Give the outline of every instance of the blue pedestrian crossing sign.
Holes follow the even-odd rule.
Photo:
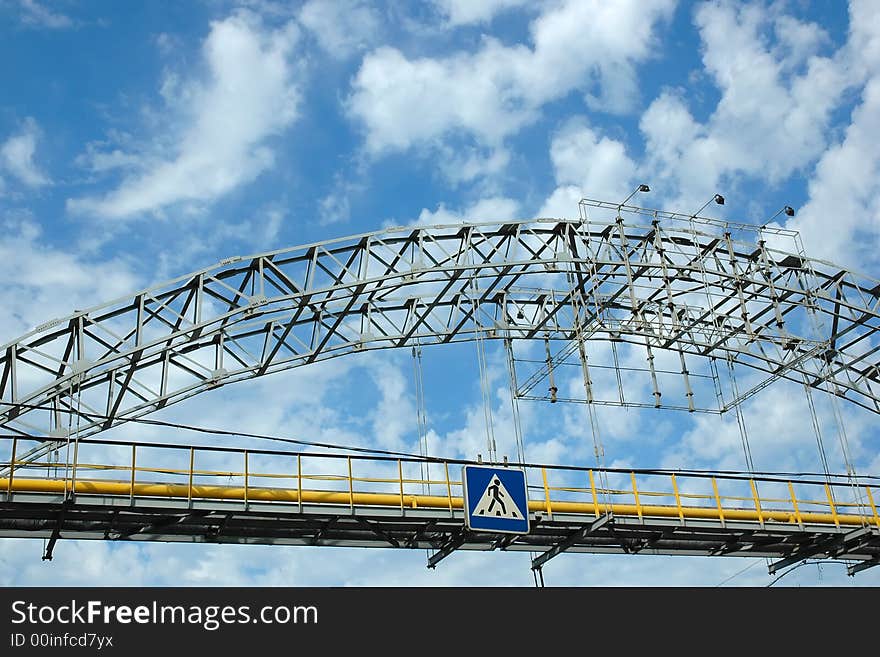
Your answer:
[[[529,517],[527,501],[527,492],[524,471],[516,469],[501,467],[465,465],[462,476],[464,494],[465,524],[470,530],[498,533],[527,534],[529,530]]]

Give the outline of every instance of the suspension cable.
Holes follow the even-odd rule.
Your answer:
[[[810,413],[812,425],[815,433],[820,461],[827,480],[830,484],[830,469],[828,463],[827,454],[822,436],[821,427],[812,394],[811,388],[808,383],[806,375],[803,375],[804,381],[804,387]]]
[[[507,357],[510,391],[511,407],[517,453],[518,459],[520,463],[526,463],[523,434],[522,429],[517,390],[518,390],[512,341],[508,336],[504,341]]]
[[[821,369],[826,370],[820,374],[832,389],[828,393],[831,398],[832,416],[836,425],[841,451],[850,485],[853,492],[853,499],[858,506],[860,513],[866,508],[858,482],[858,478],[847,435],[843,416],[838,400],[839,390],[836,380],[830,371],[830,361],[825,361]],[[825,334],[824,323],[817,311],[817,306],[813,290],[808,281],[802,280],[802,286],[806,300],[807,314],[810,320],[810,326],[816,339],[822,341]],[[795,234],[795,243],[806,265],[803,270],[810,274],[815,281],[816,277],[811,260],[805,256],[799,235]],[[862,522],[868,522],[866,516]]]
[[[414,373],[414,382],[416,397],[417,428],[419,441],[419,453],[423,460],[420,464],[423,492],[430,495],[430,467],[428,461],[429,452],[427,430],[422,365],[422,351],[418,339],[412,349]]]
[[[747,469],[750,474],[754,473],[754,465],[751,452],[749,438],[744,415],[741,407],[743,403],[735,403],[734,408],[741,439]],[[734,399],[738,400],[740,396],[734,367],[729,352],[726,359],[733,392]]]
[[[475,277],[471,277],[472,305],[480,384],[482,394],[484,417],[487,440],[488,458],[491,463],[497,461],[496,444],[495,440],[493,418],[491,404],[491,389],[482,328],[479,322],[478,315],[479,307],[477,302],[478,290]]]

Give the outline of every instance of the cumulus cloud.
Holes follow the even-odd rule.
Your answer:
[[[880,15],[880,4],[856,0],[850,5],[850,33],[846,61],[852,78],[865,80],[859,101],[852,113],[850,123],[841,139],[822,154],[808,188],[809,198],[796,217],[788,221],[787,226],[801,231],[808,253],[849,266],[873,268],[880,262],[875,246],[880,234],[880,146],[876,138],[880,125]]]
[[[380,29],[380,19],[376,9],[359,0],[310,0],[302,8],[299,14],[299,20],[315,37],[322,49],[337,59],[343,59],[369,47],[376,39]]]
[[[876,265],[880,260],[876,252],[876,241],[880,231],[880,151],[875,136],[880,133],[880,77],[876,77],[865,87],[860,105],[854,111],[843,140],[824,153],[817,166],[815,175],[809,182],[809,200],[786,226],[801,231],[807,252],[812,256],[829,259],[841,264],[860,266]]]
[[[40,136],[40,130],[34,118],[27,118],[20,132],[9,137],[0,147],[0,170],[4,171],[28,187],[37,187],[49,184],[50,180],[39,168],[34,161],[37,142]]]
[[[640,121],[653,179],[667,186],[668,191],[692,200],[713,192],[721,182],[739,176],[760,177],[775,185],[813,162],[826,147],[832,111],[840,104],[842,94],[851,82],[842,51],[833,56],[820,56],[819,49],[827,40],[827,35],[817,24],[801,22],[792,17],[776,15],[774,9],[758,5],[737,5],[732,3],[702,4],[694,15],[703,43],[703,65],[721,93],[719,102],[705,123],[699,123],[693,116],[681,90],[667,90],[652,103]]]
[[[445,204],[440,204],[434,212],[423,207],[415,224],[421,225],[442,224],[453,224],[465,222],[498,221],[505,221],[515,219],[520,209],[519,203],[513,199],[495,196],[481,199],[459,211],[449,210]]]
[[[385,46],[367,54],[355,78],[347,106],[349,115],[364,126],[367,150],[375,154],[404,149],[420,144],[430,144],[454,134],[464,134],[484,146],[500,147],[504,139],[538,118],[543,105],[577,90],[595,107],[610,111],[629,111],[635,102],[636,78],[635,64],[650,57],[656,24],[670,16],[674,3],[669,0],[654,0],[650,2],[624,2],[614,3],[571,1],[552,6],[532,22],[530,29],[532,46],[508,45],[486,35],[475,52],[459,52],[448,56],[411,58],[395,48]]]
[[[479,2],[474,2],[470,0],[433,0],[435,5],[441,14],[446,18],[448,25],[453,26],[459,26],[477,23],[489,23],[496,15],[510,9],[521,6],[526,4],[526,0],[483,0]]]
[[[623,143],[600,134],[581,120],[574,120],[554,135],[551,145],[550,154],[558,187],[545,202],[539,212],[539,216],[574,216],[577,212],[577,203],[583,196],[606,199],[624,198],[631,189],[631,183],[636,171],[636,164],[629,156]]]
[[[800,230],[810,253],[845,265],[864,266],[880,261],[871,245],[880,233],[880,149],[872,135],[877,134],[880,107],[880,8],[875,3],[856,1],[850,6],[850,30],[847,42],[828,54],[831,39],[820,26],[780,13],[780,7],[754,4],[714,3],[701,5],[693,16],[703,42],[703,63],[721,96],[704,121],[694,117],[690,97],[680,89],[666,89],[656,96],[638,122],[644,141],[644,154],[636,157],[625,142],[610,138],[584,119],[572,120],[554,134],[550,149],[556,186],[538,210],[541,216],[574,216],[578,200],[584,196],[603,199],[624,198],[641,179],[650,180],[655,193],[677,207],[696,207],[721,188],[729,190],[747,181],[779,186],[796,175],[811,176],[808,183],[809,200],[786,226]],[[855,108],[840,132],[832,128],[834,113],[854,90],[859,94]]]
[[[267,28],[251,13],[238,13],[224,20],[212,22],[210,33],[203,44],[201,54],[207,73],[204,79],[179,80],[174,76],[167,77],[163,85],[163,95],[170,101],[168,123],[177,137],[172,143],[159,139],[164,146],[157,151],[147,146],[154,140],[146,138],[141,151],[136,154],[139,164],[136,171],[125,175],[117,188],[107,194],[68,200],[67,208],[73,213],[118,219],[156,210],[184,201],[209,202],[253,180],[274,164],[274,154],[268,140],[284,131],[296,119],[299,97],[290,56],[297,39],[297,30],[291,22],[279,30]],[[131,167],[129,154],[112,151],[95,160],[93,170],[117,162]]]

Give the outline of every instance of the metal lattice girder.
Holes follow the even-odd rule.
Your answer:
[[[233,257],[189,275],[45,324],[0,348],[0,422],[9,433],[58,437],[71,422],[86,437],[215,387],[358,351],[472,340],[479,333],[487,339],[571,339],[576,335],[677,350],[688,355],[726,358],[766,373],[770,380],[786,378],[835,394],[877,413],[880,408],[880,282],[820,261],[732,238],[730,232],[687,229],[654,210],[650,224],[544,219],[524,221],[392,229],[245,257]]]

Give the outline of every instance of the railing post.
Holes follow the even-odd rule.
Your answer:
[[[454,512],[453,507],[451,489],[451,484],[449,475],[448,462],[444,461],[444,465],[446,481],[447,488],[448,504],[451,517],[454,516]]]
[[[722,528],[726,528],[724,513],[717,485],[716,477],[715,479],[714,475],[711,479],[714,495],[716,502],[719,514],[719,516]]]
[[[10,461],[9,475],[7,483],[7,501],[11,500],[12,493],[17,447],[17,436],[13,437],[12,450]]]
[[[641,523],[643,520],[643,516],[635,475],[633,471],[631,471],[631,482],[632,482],[634,498],[638,516]]]
[[[353,479],[352,464],[352,460],[350,456],[347,457],[348,469],[349,500],[350,509],[353,513],[354,504],[353,506]]]
[[[803,528],[803,523],[802,518],[792,482],[789,480],[788,485],[791,499],[795,513],[795,517],[799,527]]]
[[[71,499],[75,499],[76,493],[76,482],[78,459],[78,450],[79,442],[77,437],[74,443],[74,452],[72,474],[72,478],[70,496]]]
[[[865,485],[866,490],[868,499],[873,513],[873,517],[875,525],[880,529],[880,516],[878,516],[878,511],[874,501],[870,486]]]
[[[297,475],[298,497],[298,509],[299,513],[302,513],[303,505],[302,472],[302,467],[301,463],[302,459],[302,455],[297,453]]]
[[[247,511],[249,508],[248,490],[249,488],[249,455],[248,450],[244,450],[244,500],[245,510]]]
[[[190,447],[190,460],[189,467],[188,490],[188,505],[191,509],[192,505],[193,483],[194,457],[194,447]]]
[[[547,477],[546,468],[541,467],[545,496],[546,510],[551,520],[552,518],[552,508],[549,489]]]
[[[600,517],[599,507],[597,495],[594,478],[593,471],[591,468],[588,472],[590,487],[593,501],[595,517],[598,518]]]
[[[750,484],[754,502],[755,506],[758,516],[759,522],[762,528],[764,527],[764,523],[763,514],[754,479],[749,479]]]
[[[402,469],[402,463],[400,459],[398,459],[399,488],[400,494],[400,507],[402,514],[404,510],[404,489]]]
[[[136,468],[136,445],[132,443],[131,475],[130,482],[130,505],[134,505],[135,476]]]
[[[830,487],[826,482],[825,489],[832,515],[835,524],[839,529],[840,525],[838,515],[836,509]]]
[[[681,524],[684,525],[685,523],[684,514],[679,491],[675,474],[672,474],[671,477],[675,500]]]

